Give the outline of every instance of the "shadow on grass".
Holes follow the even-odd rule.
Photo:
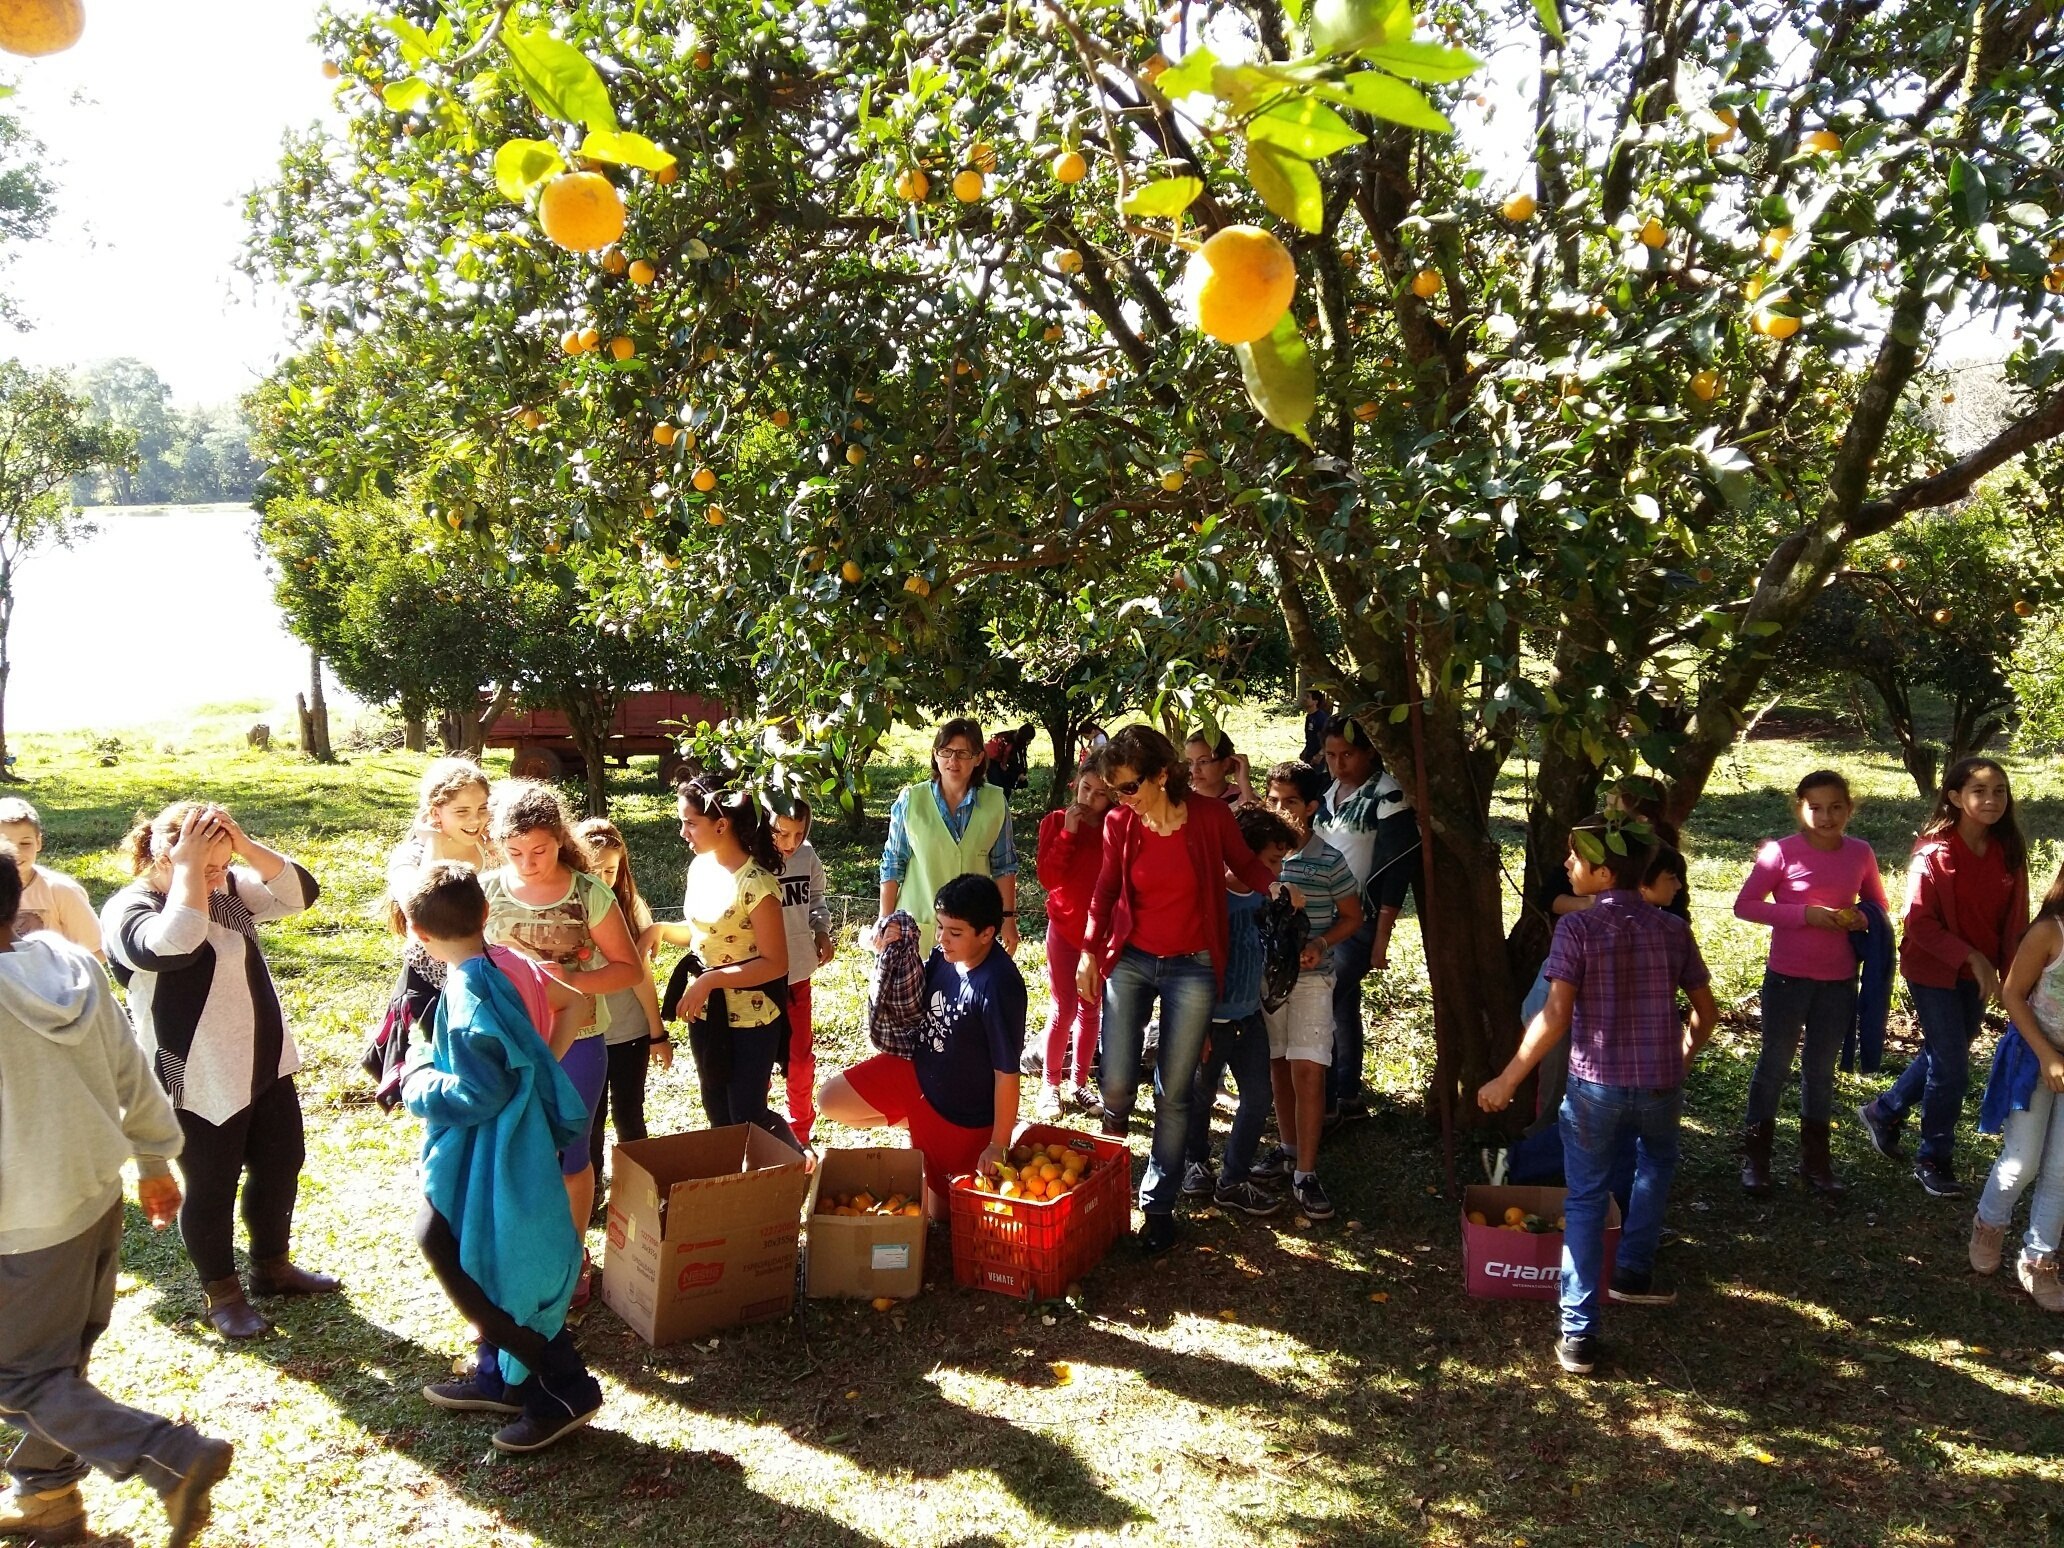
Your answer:
[[[595,1424],[547,1452],[532,1457],[504,1458],[487,1445],[499,1417],[445,1413],[422,1401],[421,1385],[448,1377],[451,1359],[365,1317],[347,1296],[263,1303],[282,1329],[279,1335],[234,1346],[235,1351],[273,1367],[279,1374],[318,1389],[336,1410],[387,1450],[417,1463],[463,1499],[552,1548],[591,1548],[609,1542],[645,1544],[660,1539],[660,1512],[672,1529],[666,1541],[759,1542],[747,1527],[835,1548],[879,1548],[878,1539],[751,1488],[738,1461],[722,1452],[681,1450],[649,1444],[610,1427],[607,1405]],[[152,1315],[172,1332],[197,1342],[217,1342],[202,1322],[202,1303],[187,1266],[175,1252],[129,1253],[132,1270],[161,1288]],[[689,1501],[710,1535],[694,1537],[680,1530],[679,1503]],[[650,1510],[624,1520],[627,1503],[650,1505]],[[132,1208],[132,1230],[142,1229]],[[361,1296],[376,1287],[356,1285]]]

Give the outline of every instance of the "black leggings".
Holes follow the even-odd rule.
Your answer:
[[[426,1200],[421,1207],[416,1225],[417,1242],[435,1277],[456,1309],[471,1322],[488,1343],[508,1351],[534,1371],[545,1369],[547,1338],[525,1327],[489,1299],[483,1288],[461,1266],[458,1240],[445,1218]]]
[[[790,1028],[785,1015],[764,1026],[714,1029],[702,1021],[690,1027],[690,1048],[697,1072],[701,1098],[712,1128],[746,1123],[761,1127],[798,1151],[802,1149],[788,1123],[768,1103],[768,1091],[777,1059],[786,1047]]]
[[[590,1134],[590,1156],[598,1181],[603,1171],[605,1123],[614,1107],[618,1143],[639,1141],[648,1137],[644,1105],[652,1039],[648,1036],[628,1042],[607,1045],[607,1077],[592,1118]]]
[[[184,1182],[185,1197],[178,1221],[189,1257],[204,1284],[235,1275],[234,1226],[240,1178],[242,1182],[242,1214],[254,1263],[287,1257],[305,1147],[302,1113],[293,1078],[281,1077],[245,1109],[217,1126],[183,1109],[178,1114],[185,1141],[178,1163]]]

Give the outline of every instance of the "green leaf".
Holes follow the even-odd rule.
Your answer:
[[[541,28],[525,32],[505,27],[501,36],[521,86],[538,110],[550,118],[597,128],[616,128],[616,119],[604,82],[592,62],[576,48]]]
[[[1365,142],[1366,138],[1313,94],[1278,105],[1250,121],[1246,130],[1249,140],[1269,143],[1311,162]],[[1410,87],[1399,88],[1416,96]]]
[[[1157,89],[1172,101],[1193,94],[1211,92],[1213,73],[1220,63],[1209,48],[1198,47],[1163,72],[1156,83]]]
[[[641,134],[613,129],[590,130],[583,139],[578,152],[580,157],[657,172],[676,163],[676,157]]]
[[[1989,195],[1982,170],[1966,156],[1959,154],[1951,164],[1948,185],[1953,211],[1959,223],[1967,229],[1974,228],[1987,219],[1989,211]]]
[[[2022,200],[2011,205],[2004,212],[2006,219],[2016,225],[2031,229],[2040,228],[2049,220],[2048,212],[2039,204]]]
[[[1431,84],[1444,84],[1465,78],[1481,67],[1482,61],[1464,49],[1418,40],[1406,40],[1361,50],[1361,58],[1394,75]]]
[[[1410,0],[1313,0],[1307,32],[1314,51],[1321,54],[1348,54],[1395,39],[1409,38],[1415,24]]]
[[[1138,217],[1172,218],[1180,215],[1202,194],[1204,185],[1199,178],[1185,176],[1158,179],[1134,191],[1123,202],[1124,213]]]
[[[494,171],[497,188],[509,200],[522,204],[541,183],[566,169],[566,164],[556,147],[547,142],[527,139],[512,139],[499,147],[494,156]]]
[[[1286,310],[1269,336],[1236,347],[1247,392],[1258,411],[1270,424],[1310,446],[1312,441],[1305,427],[1316,403],[1316,374],[1311,355],[1292,313]]]
[[[1557,0],[1534,0],[1534,7],[1543,29],[1558,44],[1565,42],[1565,31],[1560,15]]]
[[[1313,91],[1329,100],[1407,127],[1442,133],[1452,133],[1452,123],[1431,104],[1421,92],[1395,77],[1375,71],[1355,72],[1338,85],[1323,83],[1315,86]]]
[[[433,100],[433,90],[426,81],[412,77],[390,83],[383,87],[381,95],[383,103],[389,110],[399,113],[419,112]]]
[[[412,67],[420,66],[437,52],[437,47],[431,36],[416,24],[400,17],[382,17],[378,23],[398,40],[404,60]]]
[[[1306,231],[1316,233],[1323,227],[1323,192],[1316,172],[1307,160],[1267,142],[1249,141],[1247,164],[1248,177],[1260,198],[1272,213]]]

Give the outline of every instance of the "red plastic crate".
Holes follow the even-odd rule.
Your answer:
[[[971,1177],[955,1178],[950,1193],[951,1251],[956,1284],[1028,1299],[1058,1299],[1069,1285],[1095,1266],[1130,1223],[1131,1153],[1124,1144],[1052,1125],[1030,1124],[1019,1127],[1012,1144],[1062,1144],[1093,1156],[1087,1182],[1056,1200],[1005,1198],[975,1190]]]

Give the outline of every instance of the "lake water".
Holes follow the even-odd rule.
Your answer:
[[[250,700],[261,701],[277,735],[294,735],[293,695],[308,688],[308,650],[289,633],[272,599],[272,581],[256,543],[257,514],[245,506],[99,508],[88,513],[97,531],[71,548],[39,548],[17,568],[17,606],[9,639],[13,666],[5,708],[9,731],[117,728],[178,719],[203,705]]]

